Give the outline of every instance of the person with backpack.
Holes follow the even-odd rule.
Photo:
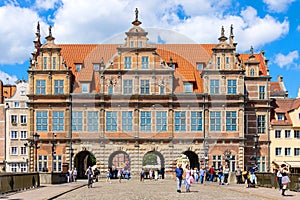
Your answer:
[[[89,166],[85,173],[85,174],[88,178],[88,188],[91,188],[92,187],[93,179],[93,174],[94,176],[93,171],[91,167],[92,166]]]

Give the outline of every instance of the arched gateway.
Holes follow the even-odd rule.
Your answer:
[[[82,151],[78,153],[77,153],[74,160],[74,165],[76,168],[78,172],[77,178],[78,176],[79,180],[81,178],[86,178],[85,175],[85,170],[89,167],[87,166],[92,166],[96,164],[96,159],[94,155],[91,152],[87,151]]]

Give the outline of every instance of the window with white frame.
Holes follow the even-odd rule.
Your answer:
[[[257,166],[259,170],[259,172],[265,172],[266,170],[266,160],[265,156],[261,156],[260,158],[258,155],[257,160]]]
[[[300,156],[300,148],[294,148],[294,156]]]
[[[98,117],[99,119],[98,115],[98,111],[88,111],[87,116],[88,114],[87,118],[88,122],[87,123],[87,130],[90,131],[98,131],[98,124],[99,122]]]
[[[81,83],[82,91],[80,92],[85,93],[89,93],[89,83]]]
[[[259,86],[259,99],[265,99],[265,86]]]
[[[108,94],[111,95],[114,93],[114,89],[113,85],[109,85],[108,88]]]
[[[175,127],[175,131],[186,131],[186,112],[184,111],[175,111],[175,124],[174,122]]]
[[[276,147],[275,150],[275,155],[277,156],[281,156],[282,154],[282,148],[280,147]]]
[[[277,117],[279,121],[283,121],[285,119],[284,114],[279,114],[278,112]]]
[[[226,131],[236,131],[237,129],[237,122],[236,124],[237,118],[236,111],[226,111]]]
[[[53,114],[52,119],[52,127],[53,131],[64,131],[64,111],[53,111],[52,116]]]
[[[47,57],[43,57],[43,65],[44,69],[47,69]]]
[[[250,70],[250,76],[255,76],[255,71],[252,67]]]
[[[143,131],[151,131],[152,122],[151,111],[141,111],[140,114],[140,130]]]
[[[140,80],[140,94],[150,94],[150,80]]]
[[[122,131],[130,131],[130,132],[132,131],[133,123],[132,124],[133,120],[133,116],[132,111],[122,111]]]
[[[210,93],[213,94],[219,94],[219,80],[213,79],[211,80],[210,81]]]
[[[160,85],[159,88],[160,88],[159,92],[160,90],[160,94],[165,94],[165,86],[164,85]]]
[[[257,118],[257,133],[260,134],[264,134],[266,131],[266,119],[265,121],[266,116],[264,115],[258,115]]]
[[[212,164],[216,170],[217,168],[218,170],[218,167],[222,165],[223,160],[221,155],[212,155]]]
[[[20,108],[20,102],[19,101],[15,101],[14,104],[14,108]]]
[[[210,131],[221,131],[221,112],[219,111],[210,111]]]
[[[27,164],[25,163],[20,163],[20,171],[23,172],[27,172]]]
[[[56,69],[56,57],[52,57],[52,69]]]
[[[129,79],[124,79],[123,82],[123,94],[132,94],[133,92],[133,81]]]
[[[53,158],[53,171],[57,172],[61,172],[62,170],[62,155],[54,155]]]
[[[13,163],[11,164],[10,165],[10,171],[13,172],[17,172],[18,164],[17,163]]]
[[[27,124],[27,115],[20,115],[20,123],[23,124]]]
[[[27,131],[23,130],[21,130],[20,133],[20,139],[27,139]]]
[[[105,122],[106,127],[106,131],[117,131],[117,121],[118,123],[117,112],[115,111],[107,111],[106,114],[106,124]]]
[[[36,94],[42,94],[42,95],[46,94],[46,81],[44,80],[36,80]]]
[[[230,67],[230,57],[226,57],[226,61],[225,59],[226,65],[226,69],[229,69]]]
[[[217,57],[217,69],[220,69],[221,67],[221,58],[219,57]]]
[[[281,130],[275,130],[275,138],[281,138]]]
[[[291,156],[291,148],[285,148],[285,156]]]
[[[156,111],[156,131],[158,132],[167,131],[167,112],[165,111]]]
[[[10,120],[11,118],[11,124],[16,125],[18,122],[17,118],[19,117],[16,115],[11,115]]]
[[[11,139],[18,139],[18,131],[12,130],[10,136]]]
[[[64,80],[54,80],[54,94],[64,94]]]
[[[98,71],[100,67],[100,65],[96,63],[93,64],[94,68],[94,71]]]
[[[294,138],[300,139],[300,130],[294,130]]]
[[[72,111],[72,130],[75,131],[83,131],[83,112],[81,111]]]
[[[193,83],[188,82],[184,82],[184,92],[187,93],[192,93],[193,91]]]
[[[236,94],[237,92],[237,85],[236,80],[227,80],[227,94]]]
[[[285,130],[285,138],[291,138],[291,130]]]
[[[149,65],[148,56],[142,56],[142,69],[148,69],[149,67]]]
[[[197,68],[199,71],[203,70],[203,68],[204,64],[202,63],[197,63]]]
[[[191,131],[202,131],[202,112],[200,111],[191,111]]]
[[[82,64],[75,64],[76,71],[80,71],[82,68]]]
[[[47,164],[48,158],[48,156],[46,155],[38,155],[38,171],[41,171],[39,172],[43,171],[43,168],[46,169],[48,168],[48,162]]]
[[[23,155],[27,155],[27,147],[20,147],[20,154]]]
[[[11,147],[10,155],[18,155],[18,147]]]

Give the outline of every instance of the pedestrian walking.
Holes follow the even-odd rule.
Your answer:
[[[229,169],[228,165],[225,165],[225,167],[223,171],[224,173],[224,184],[228,185],[229,184],[228,181],[230,169]]]
[[[282,175],[280,169],[276,169],[275,173],[276,172],[277,181],[279,186],[279,190],[282,190],[283,185],[282,184]]]
[[[235,171],[236,180],[237,182],[235,183],[240,184],[242,183],[242,171],[240,167],[238,165]]]
[[[209,170],[209,181],[212,182],[213,182],[214,178],[215,171],[214,166],[211,166]]]
[[[282,164],[281,167],[281,171],[280,169],[282,176],[282,196],[286,196],[285,192],[287,189],[288,185],[290,181],[289,177],[288,176],[289,172],[290,174],[289,166],[285,164]]]
[[[158,179],[158,172],[157,168],[154,172],[154,180],[157,181]]]
[[[78,169],[74,168],[73,173],[73,181],[75,181],[76,183],[77,179],[77,170]]]
[[[117,174],[119,182],[120,183],[121,183],[122,177],[122,172],[123,174],[122,170],[123,172],[122,168],[119,168],[118,170],[118,174]]]
[[[181,186],[183,178],[183,169],[181,164],[178,164],[178,165],[175,170],[175,174],[177,185],[177,192],[181,193]]]
[[[69,168],[68,173],[68,178],[69,178],[68,182],[72,182],[73,176],[73,172],[71,168]]]
[[[89,166],[85,173],[85,174],[88,178],[88,188],[92,188],[93,178],[93,171],[91,167],[92,166]]]
[[[219,181],[219,185],[224,185],[224,178],[223,167],[221,164],[218,169],[218,175]]]
[[[143,167],[140,173],[140,181],[143,182],[144,182],[144,178],[145,172]]]
[[[100,172],[97,168],[96,168],[95,167],[94,174],[94,178],[97,183],[99,178]]]
[[[199,172],[198,168],[194,168],[194,174],[195,182],[198,183],[199,181]]]
[[[107,183],[111,183],[110,179],[112,175],[110,168],[108,168],[106,174],[106,181]]]
[[[191,173],[190,166],[187,164],[185,168],[184,175],[183,174],[185,181],[184,180],[186,191],[186,192],[190,192],[190,187],[194,180],[192,176],[191,177]]]
[[[200,170],[200,182],[202,185],[205,179],[206,171],[204,165]]]

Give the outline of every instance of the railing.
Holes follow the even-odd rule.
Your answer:
[[[276,175],[273,173],[268,173],[258,172],[260,173],[256,173],[258,186],[272,188],[272,187],[277,188],[279,188],[279,186],[276,179],[277,179]],[[289,189],[293,191],[300,192],[300,174],[289,174],[289,177],[291,181],[288,186],[288,190]]]
[[[31,188],[35,187],[39,187],[40,185],[39,173],[3,173],[5,174],[0,174],[0,193],[4,193],[22,190]]]

